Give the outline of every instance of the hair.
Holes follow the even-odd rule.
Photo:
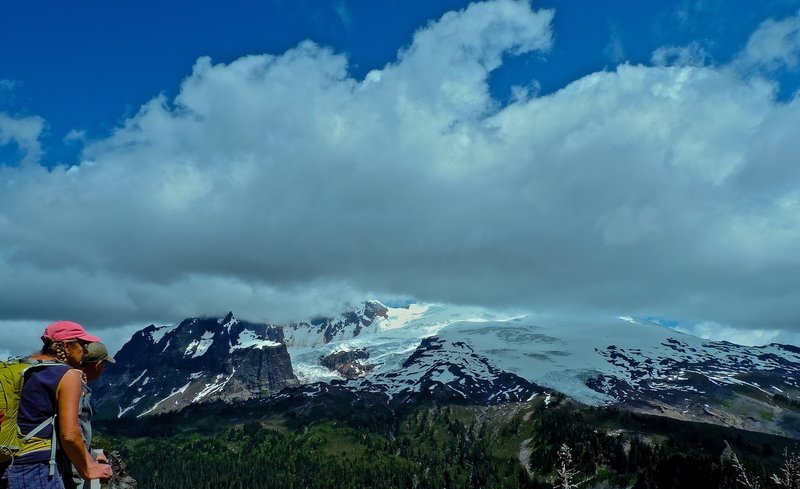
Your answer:
[[[55,356],[57,360],[62,362],[67,363],[67,354],[66,350],[67,346],[65,341],[56,341],[45,339],[43,337],[43,345],[41,353]]]

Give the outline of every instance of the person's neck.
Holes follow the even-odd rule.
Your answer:
[[[48,354],[44,353],[36,353],[27,358],[33,360],[59,361],[58,360],[55,355]]]

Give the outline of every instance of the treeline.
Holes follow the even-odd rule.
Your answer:
[[[393,423],[365,428],[357,425],[353,417],[348,423],[331,419],[284,423],[256,421],[200,433],[184,425],[182,434],[175,426],[169,436],[113,437],[109,442],[122,452],[132,476],[139,481],[139,486],[150,489],[195,488],[334,488],[338,489],[387,488],[552,488],[558,478],[559,448],[567,444],[571,452],[570,467],[575,487],[683,488],[732,488],[737,487],[737,472],[725,450],[727,440],[751,478],[765,482],[762,487],[769,488],[768,475],[777,471],[783,450],[792,444],[790,440],[711,426],[690,424],[605,409],[587,408],[566,403],[557,407],[522,405],[498,407],[430,406],[411,411]]]

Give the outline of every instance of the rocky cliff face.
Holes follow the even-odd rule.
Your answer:
[[[227,401],[244,400],[268,396],[298,383],[293,371],[281,328],[238,320],[230,313],[222,318],[189,318],[176,325],[165,327],[150,326],[136,333],[115,357],[118,363],[109,365],[94,393],[99,417],[139,416],[178,410],[191,403],[219,400]]]
[[[175,325],[158,327],[151,325],[137,332],[115,356],[117,363],[109,365],[94,391],[98,416],[104,418],[140,416],[180,410],[188,405],[219,400],[229,402],[266,398],[298,385],[288,348],[312,348],[330,343],[354,338],[375,327],[378,319],[386,317],[387,308],[378,302],[368,301],[361,306],[333,317],[280,325],[247,322],[237,319],[230,313],[221,318],[189,318]],[[370,369],[349,352],[344,354],[354,358],[337,366],[345,377],[358,377]]]

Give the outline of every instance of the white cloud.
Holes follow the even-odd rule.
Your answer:
[[[795,16],[791,16],[781,20],[769,19],[763,22],[750,37],[745,48],[735,63],[740,67],[746,69],[757,69],[774,70],[780,68],[797,69],[800,53],[800,12]]]
[[[615,64],[623,63],[626,59],[625,48],[621,35],[614,29],[608,43],[603,50],[604,55]]]
[[[38,140],[44,127],[44,121],[41,117],[33,116],[14,117],[0,111],[0,145],[4,145],[12,143],[16,143],[24,153],[22,160],[23,163],[27,162],[34,163],[38,161],[41,156],[41,148]],[[0,161],[0,165],[15,163],[17,162],[4,162]]]
[[[695,42],[685,46],[662,46],[654,51],[651,58],[652,63],[657,66],[704,66],[709,62],[710,56],[699,43]]]
[[[349,29],[353,22],[352,16],[344,0],[343,0],[336,4],[334,8],[337,15],[344,26]]]
[[[6,79],[0,79],[0,90],[7,90],[9,91],[14,89],[14,88],[17,84],[15,81]]]
[[[190,315],[223,313],[229,309],[247,319],[268,320],[313,315],[374,294],[410,295],[429,301],[524,307],[541,312],[563,311],[582,317],[615,313],[713,321],[744,330],[796,329],[800,281],[798,201],[800,170],[793,162],[799,151],[800,101],[776,102],[774,84],[760,77],[743,77],[726,66],[632,66],[591,74],[546,97],[529,92],[503,107],[490,97],[487,78],[505,56],[549,49],[553,38],[550,10],[534,12],[527,3],[508,0],[474,4],[420,30],[395,62],[375,70],[363,81],[349,77],[346,57],[308,42],[280,55],[247,56],[225,65],[201,57],[173,100],[156,97],[108,138],[88,146],[77,169],[0,168],[0,309],[7,318],[72,318],[89,324],[126,325],[154,319],[169,323]]]
[[[751,346],[764,345],[772,343],[790,344],[795,345],[800,341],[800,335],[778,330],[754,329],[747,329],[737,328],[713,322],[704,322],[692,325],[687,325],[676,328],[679,331],[699,337],[716,341],[726,341],[737,344]]]
[[[0,79],[0,104],[8,104],[12,102],[16,99],[16,91],[18,82],[12,80],[6,79]]]
[[[87,136],[85,130],[76,130],[74,129],[69,131],[67,135],[64,138],[64,142],[69,143],[77,142],[84,143],[87,141]]]

